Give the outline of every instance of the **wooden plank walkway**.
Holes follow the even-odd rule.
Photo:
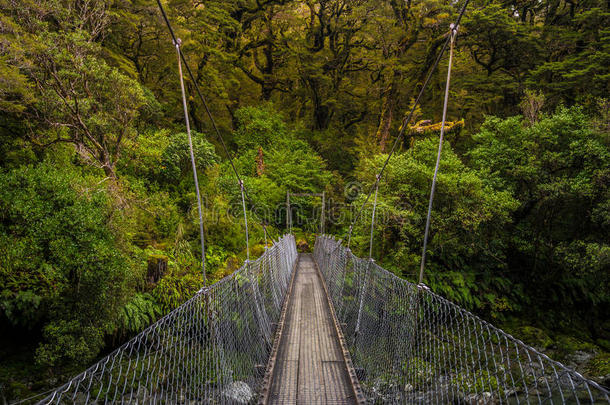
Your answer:
[[[341,333],[337,326],[321,277],[310,254],[300,254],[297,266],[280,328],[279,346],[277,341],[268,372],[270,376],[268,391],[262,398],[262,403],[275,404],[354,404],[361,403],[362,399],[348,355],[340,339]]]

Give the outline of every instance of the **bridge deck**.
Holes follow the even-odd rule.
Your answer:
[[[350,361],[346,360],[334,319],[321,278],[311,255],[300,254],[281,330],[275,360],[271,362],[271,380],[266,402],[272,404],[358,404],[355,392],[359,392],[352,382],[355,378],[350,378]]]

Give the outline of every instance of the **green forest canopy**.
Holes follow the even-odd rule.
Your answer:
[[[9,400],[53,386],[59,378],[82,368],[188,298],[202,285],[195,200],[177,74],[176,53],[154,0],[104,1],[0,0],[0,317],[1,339],[0,393]],[[561,357],[564,350],[591,349],[597,356],[584,372],[594,377],[609,374],[610,328],[610,100],[610,12],[607,1],[472,1],[458,32],[448,115],[453,124],[445,145],[433,215],[426,280],[433,290]],[[164,2],[185,54],[253,200],[250,216],[265,219],[276,235],[285,231],[285,192],[327,192],[330,234],[345,235],[352,210],[360,205],[377,172],[443,42],[460,4],[427,0],[400,2],[392,0],[277,0],[199,1],[169,0]],[[374,254],[380,263],[404,278],[415,280],[437,141],[446,66],[446,57],[435,74],[409,129],[381,182]],[[186,83],[201,190],[205,203],[206,269],[212,282],[233,271],[246,256],[238,186],[191,83]],[[309,238],[318,223],[316,199],[296,199],[300,238]],[[370,215],[365,212],[354,233],[355,251],[365,252]],[[149,281],[147,267],[167,260],[167,271],[159,281]],[[263,230],[253,227],[253,250],[262,251]]]

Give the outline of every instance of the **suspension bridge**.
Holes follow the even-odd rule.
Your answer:
[[[51,393],[39,403],[50,404],[119,403],[206,404],[361,404],[365,403],[502,404],[610,403],[608,390],[431,291],[423,285],[408,282],[383,269],[372,260],[358,258],[339,240],[323,234],[317,237],[313,254],[298,254],[293,235],[284,235],[257,259],[246,263],[232,275],[200,291],[190,300],[149,327],[117,350]]]
[[[325,234],[323,214],[313,253],[298,253],[293,234],[289,190],[287,194],[287,234],[268,242],[269,235],[266,222],[261,223],[265,237],[265,252],[255,260],[250,260],[247,204],[253,204],[182,51],[160,0],[156,0],[177,52],[178,69],[194,179],[197,193],[203,272],[205,281],[205,252],[202,211],[182,70],[183,63],[239,183],[244,217],[247,259],[241,268],[218,282],[200,289],[193,297],[86,370],[42,398],[25,400],[42,404],[98,404],[102,403],[167,404],[443,404],[610,404],[610,391],[430,290],[423,282],[432,206],[443,142],[455,39],[460,21],[468,4],[466,0],[416,98],[371,189],[351,223],[345,241]],[[372,258],[378,187],[388,162],[398,146],[436,67],[448,47],[449,59],[438,154],[430,194],[418,284],[411,283],[378,266]],[[359,258],[349,249],[353,227],[374,194],[368,258]],[[321,197],[324,213],[324,192],[307,195]]]

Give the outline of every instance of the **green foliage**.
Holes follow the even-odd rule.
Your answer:
[[[294,192],[320,192],[331,179],[331,175],[326,169],[325,163],[306,142],[295,139],[284,139],[276,144],[269,154],[267,162],[268,176],[283,189],[288,189]]]
[[[218,246],[208,246],[205,253],[206,265],[206,273],[213,274],[222,267],[229,256],[229,252]]]
[[[141,132],[138,137],[132,140],[126,140],[123,153],[124,158],[120,160],[118,167],[120,174],[127,175],[141,180],[145,179],[151,182],[161,179],[161,173],[163,169],[162,162],[164,153],[170,143],[171,135],[171,131],[163,129],[164,130],[153,130]]]
[[[428,249],[427,281],[435,291],[439,291],[467,308],[490,308],[483,295],[498,291],[510,294],[501,282],[501,275],[493,272],[506,269],[503,265],[505,238],[502,232],[516,206],[516,202],[507,191],[495,191],[474,171],[467,167],[445,142],[432,214],[431,234]],[[437,145],[433,139],[424,139],[415,143],[412,149],[394,156],[388,164],[379,191],[376,219],[377,227],[374,250],[375,256],[382,258],[382,264],[392,268],[401,269],[403,275],[414,278],[418,270],[429,194],[430,180],[433,174]],[[371,209],[370,204],[363,214],[353,238],[355,245],[361,249],[368,244]],[[370,184],[374,178],[374,174],[383,163],[387,155],[377,155],[372,159],[363,161],[361,170],[363,181]],[[354,203],[359,208],[362,197]]]
[[[285,138],[287,135],[287,130],[286,125],[280,114],[269,105],[261,107],[243,107],[236,111],[235,115],[236,125],[236,129],[234,133],[234,139],[240,150],[254,149],[260,146],[266,149],[276,144],[278,140]]]
[[[544,36],[549,48],[551,57],[536,67],[531,73],[528,84],[549,94],[555,102],[566,101],[586,100],[592,97],[605,97],[610,90],[608,65],[610,67],[610,30],[607,25],[610,18],[609,6],[593,1],[590,5],[578,8],[571,13],[569,20],[547,28]],[[561,44],[562,51],[553,49],[555,44]]]
[[[538,328],[531,326],[522,326],[516,330],[516,335],[525,342],[529,345],[538,348],[542,349],[546,349],[553,344],[553,340],[542,330]]]
[[[610,200],[610,184],[607,180],[610,173],[610,150],[604,136],[592,131],[588,118],[580,108],[559,108],[555,114],[546,116],[531,125],[525,125],[519,116],[507,119],[489,118],[475,137],[476,145],[469,154],[471,163],[479,170],[486,183],[497,190],[508,190],[520,203],[513,215],[514,225],[507,229],[511,236],[507,248],[511,278],[517,283],[527,279],[528,283],[523,283],[524,293],[545,310],[559,305],[580,312],[583,320],[593,329],[600,312],[610,301],[608,271],[609,257],[607,208]],[[556,320],[544,315],[546,322],[567,325],[563,319]]]
[[[11,0],[4,0],[0,5],[3,20],[7,28],[2,35],[11,45],[3,50],[3,61],[11,60],[11,65],[5,69],[11,76],[12,89],[3,94],[0,103],[5,109],[29,120],[30,136],[38,145],[43,147],[61,142],[74,144],[84,161],[102,169],[108,177],[116,177],[115,169],[124,140],[136,137],[135,125],[141,109],[150,99],[137,81],[129,77],[101,57],[102,51],[99,40],[108,21],[104,13],[105,5],[100,1],[94,1],[86,5],[70,6],[69,2],[26,3],[17,7],[11,7]],[[33,96],[19,96],[15,92],[23,94],[31,92]]]
[[[592,359],[588,365],[588,370],[591,376],[607,376],[610,372],[610,353],[602,353],[597,355]]]
[[[601,352],[600,348],[596,345],[573,336],[559,335],[554,337],[552,346],[553,350],[553,356],[561,361],[567,359],[577,351],[584,351],[590,353],[597,353]]]
[[[403,373],[409,376],[408,380],[413,381],[416,389],[420,389],[425,386],[429,384],[431,380],[434,376],[434,365],[427,361],[418,357],[414,357],[403,363]]]
[[[152,323],[162,314],[161,308],[150,294],[146,293],[137,293],[124,306],[120,311],[118,319],[118,327],[121,333],[128,335],[137,333],[139,332]]]
[[[186,133],[178,133],[170,137],[169,143],[161,155],[161,175],[166,182],[174,184],[178,184],[185,179],[192,177],[192,170],[188,138]],[[197,168],[201,171],[218,162],[218,157],[215,152],[213,146],[205,140],[202,134],[196,132],[192,132],[193,151]]]
[[[522,83],[524,75],[536,66],[541,63],[544,57],[544,46],[535,27],[521,21],[500,2],[491,2],[481,9],[474,8],[464,15],[463,30],[469,34],[461,36],[464,43],[463,48],[468,56],[464,55],[456,61],[452,84],[452,89],[459,89],[460,111],[466,112],[466,123],[481,122],[486,114],[511,115],[518,112],[517,104],[525,89]]]
[[[504,395],[504,385],[499,381],[498,377],[488,370],[483,369],[469,373],[464,372],[452,378],[452,384],[456,386],[460,391],[465,393],[480,392],[491,392],[496,393],[500,396]]]
[[[151,293],[160,306],[162,311],[166,313],[174,309],[192,297],[203,285],[203,279],[201,273],[191,273],[180,276],[171,274],[161,279]]]
[[[43,164],[34,167],[25,167],[0,173],[0,291],[2,314],[13,324],[18,324],[31,329],[42,323],[44,327],[45,342],[39,347],[38,360],[49,365],[59,365],[67,361],[86,362],[98,353],[103,345],[103,335],[111,330],[117,311],[124,299],[127,277],[126,270],[127,260],[116,245],[114,232],[107,223],[110,217],[109,202],[103,190],[87,191],[84,184],[76,183],[71,172]]]
[[[270,106],[256,108],[252,107],[238,110],[236,114],[240,117],[240,125],[236,131],[238,138],[242,136],[248,139],[258,139],[256,143],[242,144],[236,165],[251,199],[256,204],[249,208],[257,220],[264,219],[269,223],[281,227],[285,226],[285,209],[286,191],[319,193],[324,190],[332,177],[331,173],[327,171],[325,162],[308,143],[297,138],[295,130],[290,130],[278,113],[273,111]],[[230,195],[230,205],[235,216],[240,217],[241,201],[241,194],[229,164],[225,163],[221,166],[223,175],[218,179],[221,190]],[[299,208],[294,214],[295,223],[299,222],[304,224],[309,221],[318,221],[318,218],[313,218],[313,206],[319,206],[319,201],[303,198],[295,198],[292,203]],[[258,156],[262,156],[262,174],[257,171]],[[253,134],[259,130],[262,137],[258,138]]]
[[[0,326],[15,336],[26,334],[34,340],[41,373],[90,361],[112,339],[125,337],[186,300],[202,286],[197,210],[180,93],[176,78],[176,55],[154,2],[0,0]],[[609,91],[608,4],[597,0],[564,5],[548,0],[513,5],[494,0],[466,11],[455,50],[451,94],[447,120],[457,124],[444,147],[433,214],[425,280],[436,292],[488,318],[506,322],[511,316],[578,336],[578,345],[591,338],[607,349],[610,335],[605,308],[610,304],[608,272],[610,252],[609,142]],[[264,234],[254,223],[263,218],[281,232],[286,224],[285,192],[326,192],[328,212],[339,218],[327,231],[342,234],[350,213],[340,205],[353,197],[343,187],[370,186],[445,38],[447,27],[458,11],[454,5],[436,0],[410,2],[338,1],[264,1],[206,1],[204,8],[179,0],[169,0],[167,9],[187,58],[254,203],[248,206],[252,255],[260,253]],[[373,256],[397,274],[414,280],[418,270],[425,217],[436,152],[437,123],[409,135],[390,162],[380,188]],[[238,268],[246,254],[240,191],[228,162],[202,134],[214,133],[190,81],[186,80],[187,104],[193,128],[193,143],[203,197],[208,279],[214,281]],[[292,200],[298,241],[311,245],[318,222],[319,199],[295,196]],[[439,91],[446,77],[435,73],[414,121],[440,122]],[[148,253],[169,256],[169,272],[150,292],[143,272]],[[367,206],[351,240],[355,250],[366,255],[371,211]],[[11,390],[25,396],[28,386],[8,379]],[[438,72],[445,72],[447,59],[443,58]]]
[[[3,311],[5,316],[12,324],[27,327],[36,324],[43,314],[40,307],[42,302],[42,297],[38,295],[34,292],[29,290],[21,291],[11,291],[7,289],[1,291],[2,299],[0,302],[0,307]]]
[[[56,366],[62,364],[78,364],[82,366],[89,364],[95,357],[103,346],[103,342],[104,332],[98,327],[87,325],[75,320],[70,321],[62,320],[56,320],[46,325],[43,330],[43,334],[45,341],[36,351],[36,361],[40,364],[48,366]]]

